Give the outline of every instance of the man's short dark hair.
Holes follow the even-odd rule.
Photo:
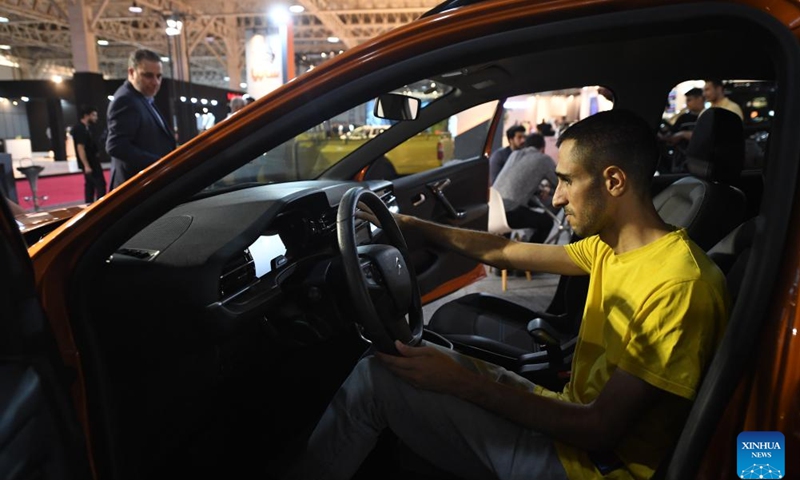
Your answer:
[[[683,94],[687,97],[701,97],[703,96],[703,92],[701,88],[695,87],[687,91]]]
[[[97,108],[91,105],[82,105],[79,110],[79,118],[82,119],[87,116],[90,115],[95,112],[99,112]]]
[[[724,83],[721,79],[717,78],[708,78],[710,79],[705,79],[705,82],[713,84],[716,87],[725,87]]]
[[[156,53],[150,50],[146,49],[138,49],[131,53],[128,64],[129,68],[135,68],[139,65],[145,60],[153,62],[161,62],[161,57]]]
[[[526,137],[524,144],[525,147],[533,147],[539,150],[543,149],[545,145],[545,140],[544,136],[538,133],[532,133]]]
[[[518,133],[525,133],[525,127],[521,125],[515,125],[506,130],[506,136],[509,141],[513,139],[516,135]]]
[[[599,175],[605,168],[614,165],[623,170],[634,186],[634,190],[644,194],[649,194],[649,189],[658,161],[658,151],[655,134],[645,120],[630,111],[615,109],[590,116],[572,125],[563,132],[556,144],[560,146],[564,141],[570,140],[574,141],[573,153],[578,162],[592,175]]]

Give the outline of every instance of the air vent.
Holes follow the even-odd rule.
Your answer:
[[[243,252],[226,263],[220,276],[219,290],[220,294],[220,298],[225,298],[235,294],[241,291],[256,279],[255,266],[249,250],[245,249]]]
[[[116,254],[123,255],[145,261],[149,261],[156,257],[160,252],[157,250],[137,248],[121,248],[114,253]]]

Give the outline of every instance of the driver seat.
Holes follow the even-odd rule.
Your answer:
[[[518,372],[519,361],[534,352],[539,352],[543,343],[541,338],[529,329],[531,320],[541,319],[548,329],[547,333],[566,345],[576,336],[582,316],[589,279],[587,276],[561,276],[551,303],[544,312],[535,312],[523,306],[494,295],[482,293],[470,294],[445,304],[434,313],[426,329],[441,335],[451,342],[458,351],[496,364]],[[565,353],[564,364],[568,365],[571,352]]]

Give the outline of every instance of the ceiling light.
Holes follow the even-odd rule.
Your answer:
[[[217,106],[219,101],[211,99],[210,104],[213,106]]]
[[[21,96],[20,99],[21,100],[24,102],[28,102],[30,100],[29,97],[25,96]]]
[[[344,50],[339,50],[338,54],[339,53],[340,54],[344,53]]]
[[[102,39],[98,39],[96,43],[101,46],[108,46],[110,41]]]
[[[180,101],[185,103],[187,99],[188,98],[184,96],[180,96]]]
[[[129,12],[134,13],[142,13],[143,10],[142,7],[138,6],[136,2],[134,1],[130,7],[128,8]]]
[[[174,15],[166,19],[166,23],[167,27],[166,26],[165,33],[169,36],[175,36],[180,35],[182,30],[183,22],[177,19]]]
[[[114,96],[112,95],[108,95],[107,98],[109,101],[113,101],[114,100]]]
[[[18,102],[15,100],[13,100],[12,103],[15,107],[16,106],[18,105]]]
[[[288,10],[292,13],[297,14],[301,13],[305,11],[305,7],[301,5],[291,5]]]
[[[10,20],[6,17],[4,17],[0,16],[0,23],[8,23],[9,21]]]
[[[321,55],[322,58],[327,58],[327,54],[326,52],[322,52]]]
[[[204,98],[203,97],[200,101],[200,102],[202,105],[206,105],[208,104],[208,100]]]
[[[240,84],[240,88],[244,89],[248,87],[247,83],[243,82],[241,83]]]
[[[163,56],[161,56],[160,59],[163,63],[169,62],[170,61],[169,57]]]
[[[196,104],[198,100],[196,99],[198,98],[193,97],[190,99],[191,103]]]
[[[269,15],[270,19],[276,24],[279,25],[289,24],[290,18],[289,11],[284,7],[280,6],[276,6],[270,10]]]
[[[337,43],[340,41],[339,37],[333,36],[330,36],[326,38],[329,43]]]
[[[10,50],[11,48],[11,46],[3,44],[4,45],[0,45],[0,49],[5,50]]]
[[[230,77],[229,76],[225,76],[224,78],[223,76],[223,80],[226,82],[230,81]]]
[[[59,75],[54,75],[50,78],[53,82],[58,84],[62,82],[64,78]]]

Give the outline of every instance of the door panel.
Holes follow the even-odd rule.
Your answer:
[[[401,213],[447,225],[476,230],[486,230],[488,219],[488,162],[485,156],[470,160],[453,162],[436,169],[394,180],[394,191]],[[409,234],[406,238],[411,254],[412,262],[418,277],[421,292],[425,301],[430,301],[451,292],[484,275],[480,264],[461,255],[426,244],[422,239]],[[437,186],[441,188],[441,194],[437,195]]]
[[[67,391],[69,383],[53,337],[34,290],[32,266],[17,226],[4,199],[0,197],[0,302],[0,479],[77,479],[92,478],[82,433]]]

